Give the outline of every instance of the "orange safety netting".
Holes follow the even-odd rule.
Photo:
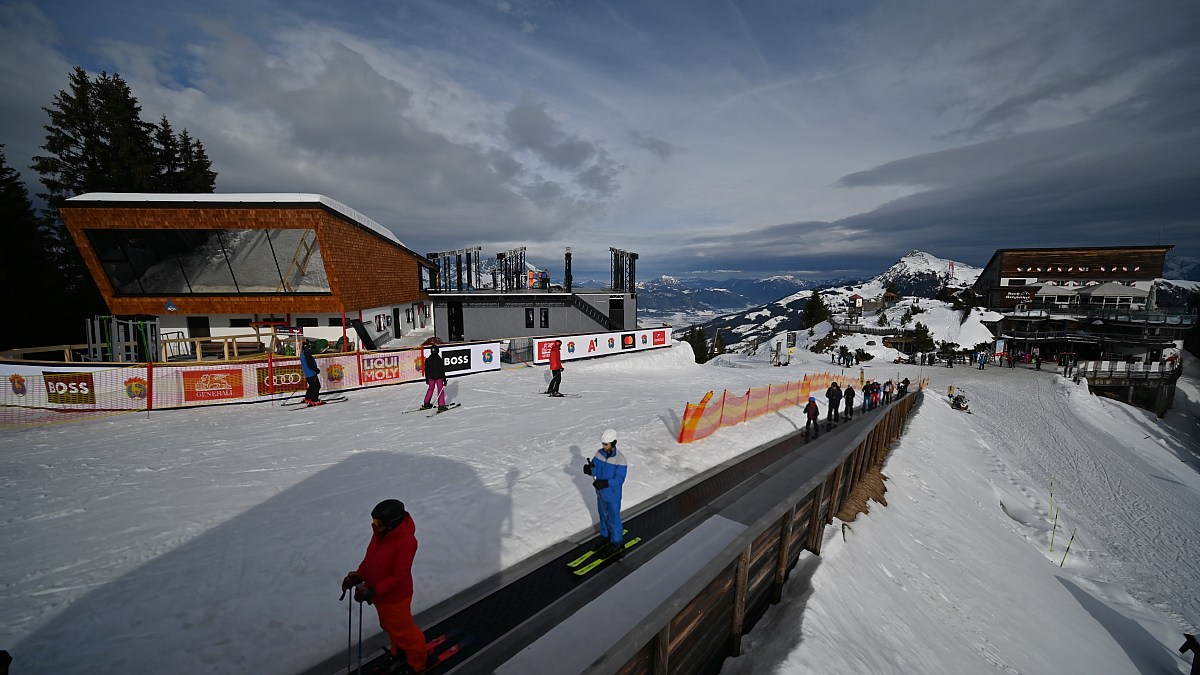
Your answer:
[[[715,397],[713,392],[709,391],[700,403],[686,405],[678,439],[679,443],[687,443],[707,437],[722,427],[735,425],[789,407],[806,403],[811,391],[821,390],[837,379],[826,373],[803,376],[802,380],[749,389],[743,394],[732,394],[726,390],[720,397]]]

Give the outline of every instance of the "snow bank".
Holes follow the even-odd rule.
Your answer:
[[[686,369],[699,367],[695,359],[694,351],[688,342],[675,341],[670,348],[660,349],[622,355],[618,358],[610,357],[572,362],[568,362],[571,369],[592,372],[621,372],[666,371]]]

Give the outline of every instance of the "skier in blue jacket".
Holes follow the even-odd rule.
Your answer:
[[[324,405],[324,402],[319,400],[319,394],[321,387],[319,376],[320,370],[311,351],[311,345],[305,340],[302,345],[301,360],[301,366],[303,374],[306,379],[308,386],[305,396],[305,401],[308,406]]]
[[[584,473],[593,477],[593,486],[596,490],[600,533],[609,542],[601,550],[601,555],[623,554],[623,530],[620,512],[622,488],[627,472],[627,463],[623,454],[617,450],[617,435],[615,429],[605,429],[601,436],[602,446],[584,466]]]

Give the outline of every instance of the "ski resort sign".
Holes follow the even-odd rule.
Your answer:
[[[563,360],[572,360],[606,356],[629,351],[639,351],[670,346],[672,328],[668,327],[608,333],[587,334],[535,339],[534,364],[544,364],[548,362],[551,348],[556,340],[560,340],[562,344],[560,355]]]

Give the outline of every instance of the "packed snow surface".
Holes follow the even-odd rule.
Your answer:
[[[442,415],[400,414],[419,405],[425,387],[414,384],[351,392],[348,401],[310,410],[264,404],[125,415],[94,422],[0,431],[0,646],[14,653],[14,673],[294,673],[345,648],[345,604],[337,601],[340,579],[360,561],[369,535],[369,510],[383,498],[402,498],[415,519],[420,547],[414,568],[417,612],[595,523],[594,493],[581,467],[606,427],[616,428],[630,467],[624,506],[631,507],[704,470],[797,428],[799,408],[730,427],[690,446],[674,443],[682,409],[711,389],[735,392],[828,369],[826,357],[799,349],[790,367],[773,369],[764,359],[732,356],[698,367],[685,344],[670,349],[567,364],[561,389],[582,398],[549,399],[540,395],[550,375],[544,368],[509,370],[451,380],[447,395],[464,407]],[[888,502],[848,525],[828,528],[822,557],[803,555],[783,603],[772,609],[746,641],[746,654],[725,666],[734,673],[1075,673],[1187,672],[1176,650],[1184,633],[1200,629],[1200,459],[1195,455],[1200,394],[1189,368],[1166,419],[1096,396],[1048,371],[903,366],[876,361],[863,365],[867,378],[929,375],[934,382],[887,464]],[[974,415],[953,412],[945,403],[947,385],[966,389]],[[1072,531],[1075,536],[1063,567],[1058,566]]]

